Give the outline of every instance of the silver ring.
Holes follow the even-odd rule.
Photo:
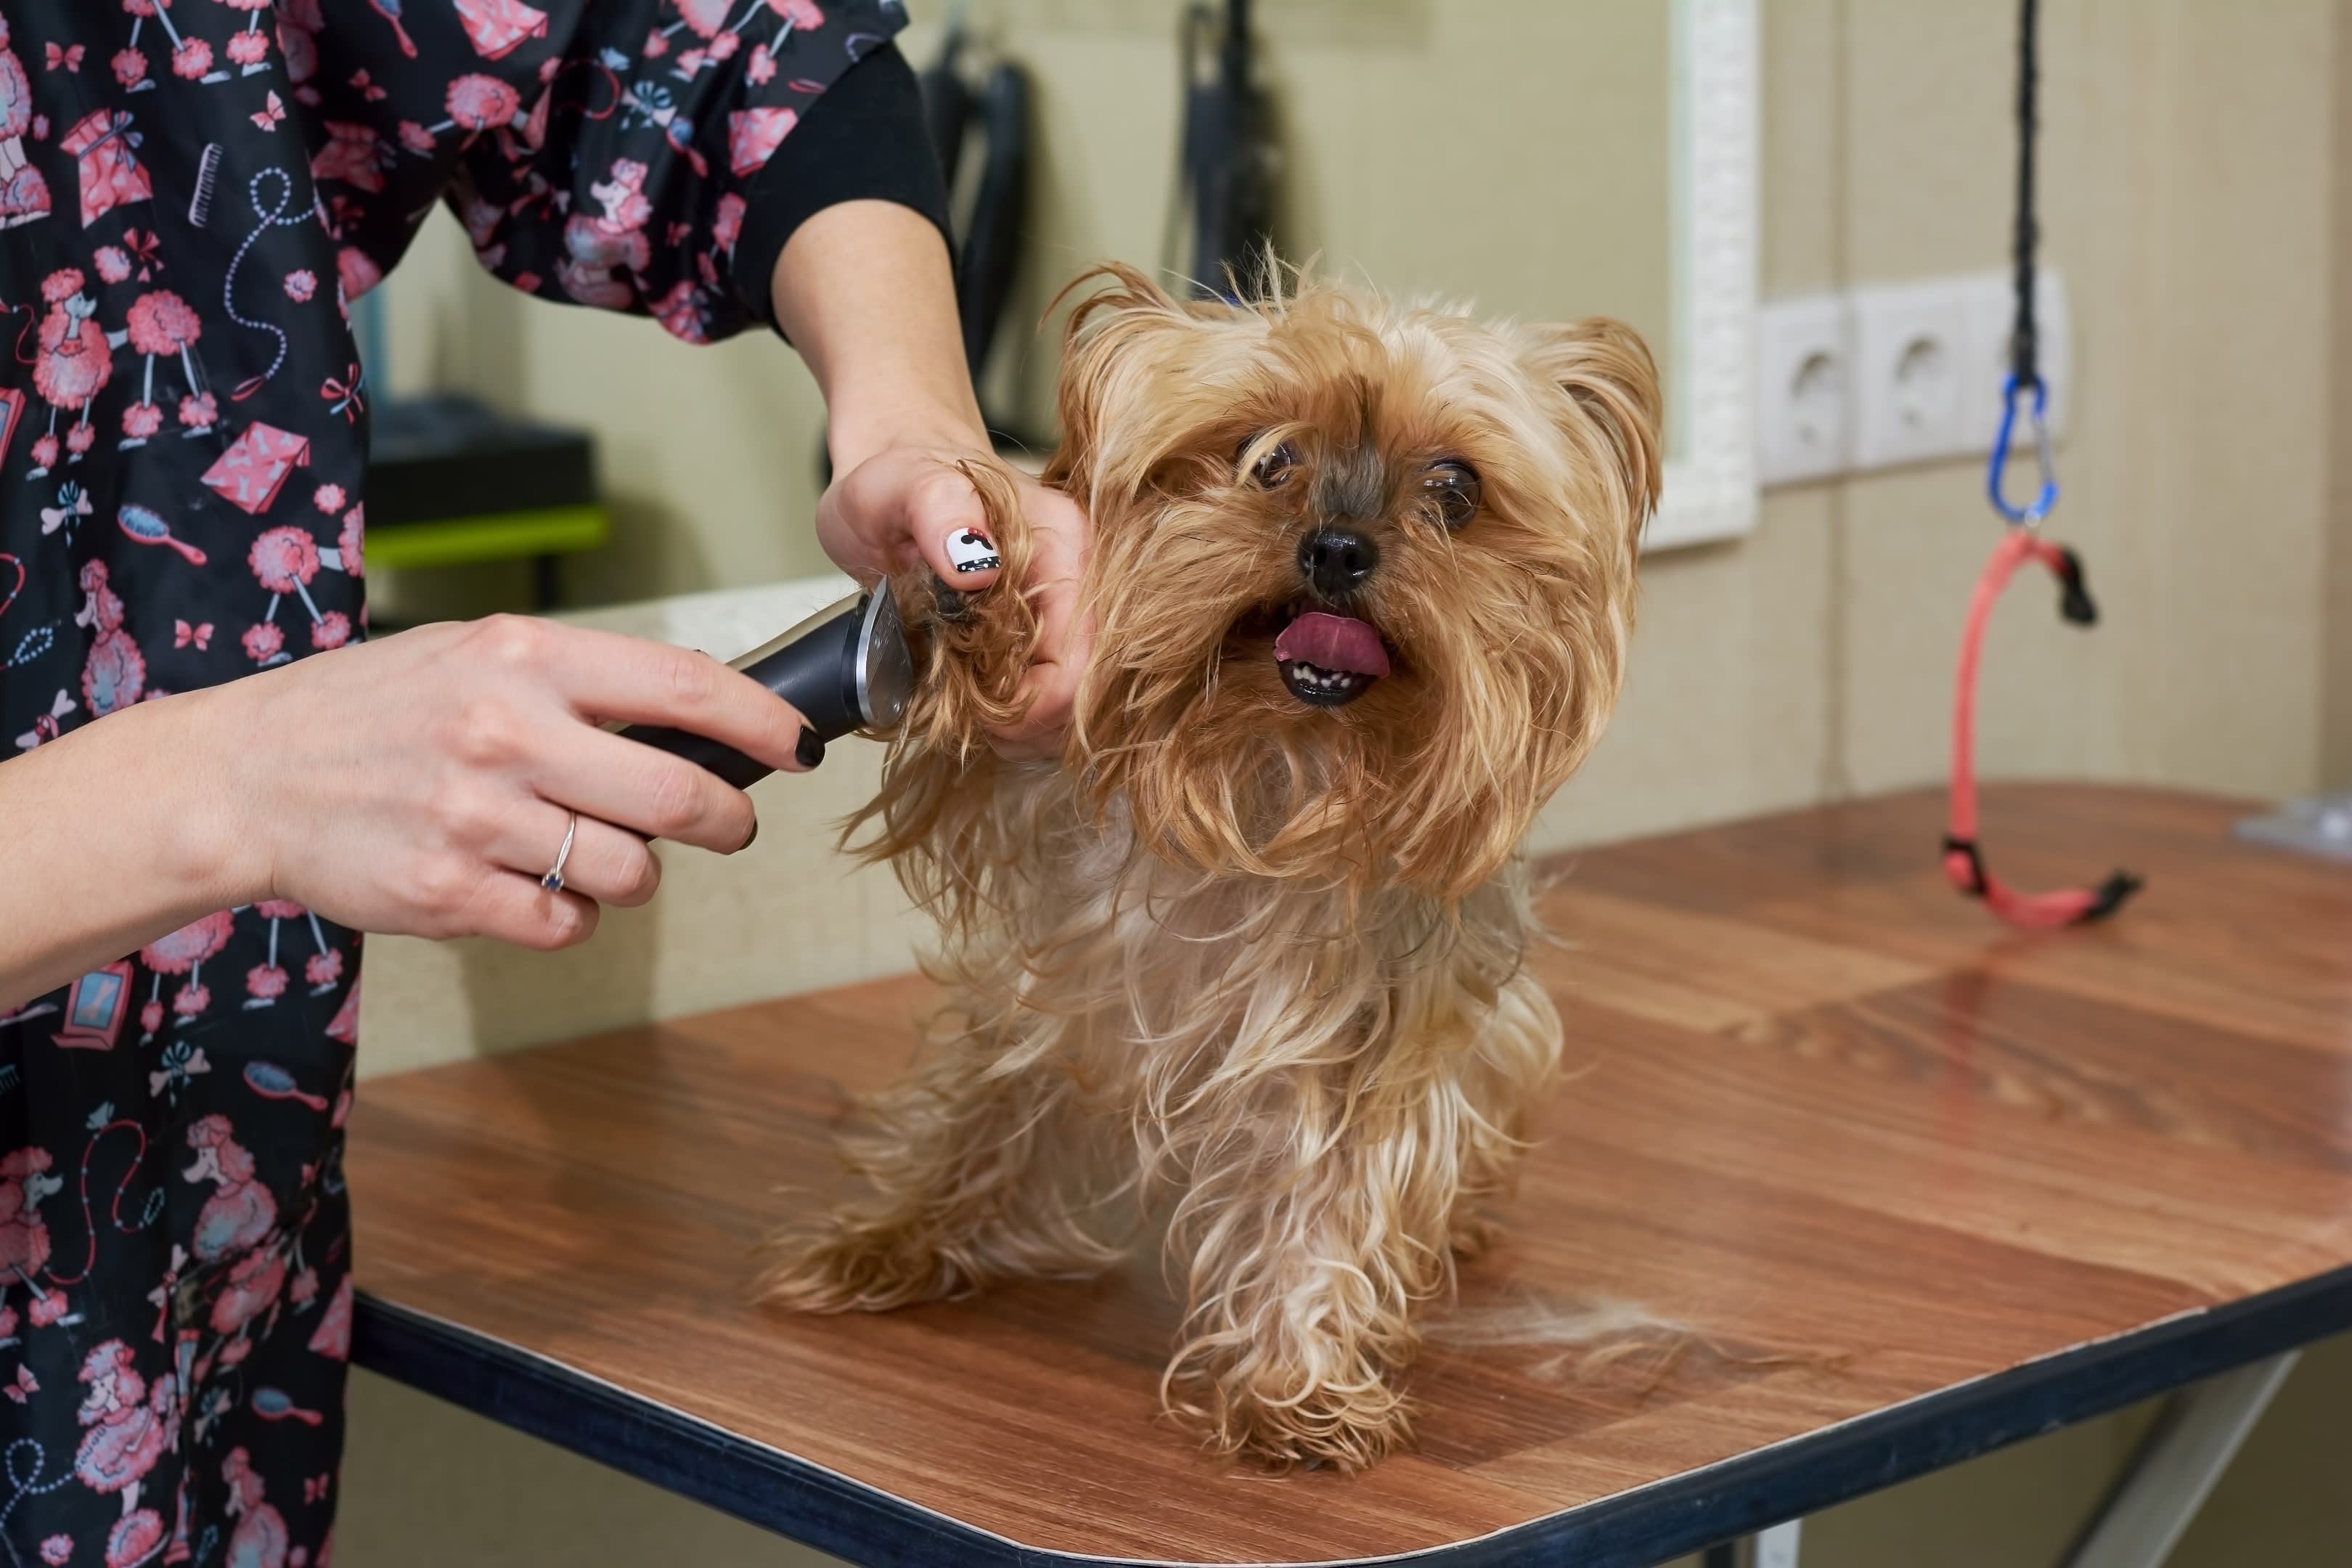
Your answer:
[[[573,844],[579,819],[577,812],[570,812],[566,831],[553,866],[540,879],[540,886],[551,892],[561,892],[564,888],[563,869]]]

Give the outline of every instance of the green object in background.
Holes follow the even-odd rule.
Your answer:
[[[612,535],[611,520],[596,482],[593,437],[588,433],[507,417],[478,400],[450,393],[386,400],[375,412],[372,428],[365,504],[373,521],[366,540],[367,564],[393,571],[458,567],[527,560],[533,563],[536,606],[544,613],[557,607],[561,557],[602,547]]]
[[[600,548],[610,540],[610,516],[602,504],[583,504],[381,526],[368,529],[363,551],[367,567],[402,570],[556,555]]]

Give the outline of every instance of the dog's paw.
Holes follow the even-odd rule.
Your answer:
[[[1201,1382],[1187,1391],[1196,1397],[1171,1401],[1171,1411],[1202,1430],[1202,1448],[1214,1456],[1273,1471],[1326,1468],[1347,1472],[1360,1470],[1412,1445],[1411,1405],[1383,1376],[1368,1373],[1339,1383],[1316,1381],[1264,1369],[1246,1380],[1234,1373]]]
[[[758,1296],[790,1310],[809,1312],[880,1311],[970,1293],[974,1282],[944,1253],[907,1231],[868,1229],[835,1220],[803,1233],[789,1234],[772,1244],[773,1261],[758,1282]]]
[[[1346,1392],[1315,1391],[1303,1404],[1255,1404],[1236,1412],[1231,1426],[1232,1453],[1244,1462],[1276,1470],[1314,1467],[1351,1472],[1366,1468],[1387,1457],[1412,1447],[1412,1424],[1406,1403],[1384,1387]]]

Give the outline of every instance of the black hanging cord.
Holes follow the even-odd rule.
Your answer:
[[[2034,314],[2035,250],[2039,237],[2034,201],[2034,144],[2038,125],[2036,109],[2039,72],[2036,43],[2038,0],[2021,0],[2017,115],[2019,140],[2017,198],[2013,237],[2016,300],[2010,363],[2018,391],[2028,392],[2039,387],[2038,342]]]
[[[2034,147],[2039,128],[2036,110],[2040,73],[2037,56],[2038,0],[2021,0],[2017,95],[2018,153],[2016,206],[2012,234],[2015,301],[2000,421],[1987,468],[1987,494],[1993,510],[2013,526],[2036,527],[2055,504],[2059,492],[2052,458],[2046,419],[2047,388],[2040,374],[2038,334],[2035,318],[2035,253],[2039,238],[2034,186]],[[2021,503],[2010,500],[2003,482],[2013,437],[2018,435],[2021,405],[2027,409],[2041,481],[2034,498]]]
[[[1171,203],[1163,242],[1162,266],[1173,269],[1176,233],[1189,206],[1194,242],[1188,272],[1194,286],[1213,297],[1233,293],[1252,298],[1270,280],[1260,276],[1271,232],[1275,163],[1269,108],[1253,63],[1252,0],[1222,0],[1223,24],[1213,70],[1207,77],[1205,41],[1216,21],[1211,0],[1194,0],[1185,11],[1181,33],[1185,95],[1178,184]]]

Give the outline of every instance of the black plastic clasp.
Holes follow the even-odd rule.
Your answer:
[[[2087,592],[2084,570],[2079,556],[2070,548],[2062,547],[2057,573],[2063,590],[2061,615],[2067,622],[2083,626],[2095,626],[2098,618],[2096,606]]]
[[[2088,923],[2105,919],[2116,911],[2129,898],[2145,885],[2143,879],[2130,872],[2118,870],[2110,876],[2100,887],[2092,904],[2073,923]]]
[[[1984,897],[1987,885],[1985,868],[1977,844],[1972,840],[1965,840],[1948,835],[1941,840],[1945,855],[1958,853],[1967,858],[1970,872],[1970,882],[1965,891],[1973,896]]]
[[[2020,303],[2010,340],[2010,372],[2018,388],[2039,391],[2043,384],[2038,372],[2039,342],[2037,329],[2032,319],[2032,288],[2028,285],[2021,289]]]

